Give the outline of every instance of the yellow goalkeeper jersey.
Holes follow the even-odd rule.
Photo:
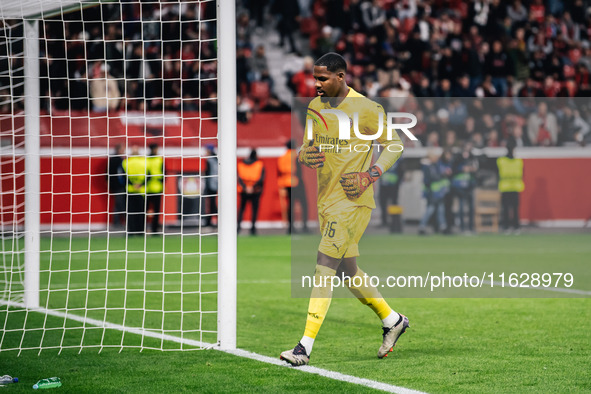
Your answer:
[[[372,163],[373,152],[379,149],[380,155],[377,162],[382,168],[383,172],[387,171],[402,154],[402,143],[396,131],[392,131],[392,138],[388,141],[387,130],[387,120],[383,107],[350,88],[348,95],[338,106],[332,107],[329,101],[323,102],[319,96],[313,99],[308,106],[306,126],[309,118],[313,122],[313,145],[325,153],[326,159],[324,166],[317,169],[318,193],[318,209],[320,213],[330,210],[345,210],[351,207],[363,206],[371,208],[375,208],[373,187],[368,188],[360,197],[354,200],[349,200],[343,190],[340,183],[341,175],[346,173],[367,171]],[[349,134],[347,139],[339,138],[339,117],[332,113],[323,113],[322,110],[339,110],[349,118]],[[383,126],[381,134],[372,140],[363,140],[356,135],[353,129],[354,120],[357,114],[359,133],[363,135],[376,135],[379,129],[379,116],[381,112]],[[310,145],[311,137],[306,129],[302,147]]]

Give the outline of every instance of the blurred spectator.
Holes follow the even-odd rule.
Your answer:
[[[471,152],[473,147],[470,142],[466,142],[460,154],[454,158],[453,167],[453,173],[451,185],[453,194],[457,199],[458,203],[458,208],[457,215],[460,227],[460,231],[464,233],[468,232],[471,233],[474,231],[474,189],[476,185],[475,174],[478,169],[478,162]],[[466,214],[468,222],[466,224]]]
[[[243,49],[252,49],[251,41],[253,32],[251,23],[248,13],[243,12],[238,15],[237,19],[236,28],[236,44],[238,48]]]
[[[298,52],[295,44],[294,37],[300,18],[300,10],[298,1],[274,1],[271,11],[279,16],[278,28],[280,35],[279,47],[283,47],[286,40],[289,45],[289,51],[294,53]]]
[[[121,94],[116,80],[109,73],[104,63],[95,63],[93,70],[93,77],[90,82],[90,94],[93,110],[99,112],[105,112],[108,110],[115,110],[119,108],[121,98]]]
[[[291,87],[296,97],[315,97],[316,93],[315,80],[313,74],[314,60],[310,57],[305,57],[304,62],[303,69],[295,74],[291,79]]]
[[[512,64],[510,64],[510,57],[505,53],[501,41],[495,40],[492,47],[492,52],[487,55],[485,66],[486,73],[490,75],[492,84],[495,88],[496,94],[501,97],[506,96],[507,90],[508,89],[507,76],[512,75]]]
[[[559,134],[558,145],[563,145],[573,143],[582,145],[585,138],[591,130],[591,127],[587,121],[585,121],[581,115],[579,110],[573,109],[567,106],[563,107],[563,113],[560,121],[561,125],[560,129],[563,130]]]
[[[445,222],[442,231],[446,234],[451,234],[454,225],[453,202],[453,195],[450,188],[453,172],[453,154],[450,148],[445,148],[438,162],[439,171],[442,177],[442,182],[446,185],[447,189],[443,197],[444,214]]]
[[[529,77],[530,73],[528,65],[529,55],[526,49],[525,36],[525,30],[522,28],[518,28],[515,33],[515,38],[509,41],[508,48],[508,55],[510,59],[510,63],[514,67],[511,73],[517,80],[522,81]]]
[[[361,4],[361,10],[362,12],[364,29],[370,33],[374,34],[382,28],[384,23],[386,20],[386,13],[384,9],[382,4],[382,0],[372,0],[370,1],[366,1]]]
[[[332,26],[325,25],[321,31],[321,35],[317,38],[316,42],[316,46],[314,51],[314,55],[316,58],[320,57],[324,54],[330,52],[334,52],[336,43],[335,36]]]
[[[495,147],[499,147],[500,145],[499,134],[497,130],[496,129],[491,129],[486,137],[486,146],[494,148]]]
[[[256,222],[258,215],[258,211],[260,199],[264,184],[265,172],[263,162],[258,158],[256,149],[252,149],[248,158],[238,163],[238,191],[240,194],[240,207],[238,217],[238,233],[240,232],[243,215],[248,202],[251,206],[251,227],[250,231],[251,235],[256,235]]]
[[[483,135],[479,132],[475,132],[477,133],[473,133],[472,137],[470,141],[471,141],[475,148],[480,149],[484,148],[485,147],[485,143]]]
[[[251,67],[250,54],[250,50],[243,48],[238,47],[236,53],[236,70],[237,86],[239,94],[243,94],[247,93],[249,83],[250,65]]]
[[[512,228],[515,233],[519,233],[519,193],[524,190],[523,173],[523,160],[514,157],[514,150],[515,146],[514,142],[510,140],[507,146],[507,156],[498,158],[497,163],[499,178],[498,188],[501,193],[502,225],[505,232],[509,232]]]
[[[444,199],[449,191],[449,181],[443,172],[442,168],[439,164],[439,160],[440,156],[433,151],[429,151],[426,163],[422,165],[424,188],[423,194],[427,201],[427,209],[419,225],[419,234],[423,235],[426,234],[426,227],[429,222],[435,213],[435,227],[437,231],[447,231],[447,225],[445,215]]]
[[[147,213],[152,208],[151,221],[151,232],[154,234],[159,232],[160,220],[162,211],[161,207],[162,203],[162,198],[164,190],[164,164],[163,157],[158,153],[159,149],[158,144],[151,144],[149,156],[146,159],[147,173],[146,171],[147,178],[146,189],[147,193],[146,202],[146,209]]]
[[[114,199],[114,210],[112,214],[112,220],[108,221],[116,227],[125,226],[126,196],[126,184],[125,173],[123,167],[123,163],[125,152],[124,146],[121,143],[115,146],[114,154],[109,156],[108,162],[107,175],[109,195]],[[111,207],[111,200],[107,206]]]
[[[518,26],[524,25],[528,18],[528,14],[527,10],[523,4],[521,0],[513,0],[507,7],[507,15],[510,19],[512,23]]]
[[[522,147],[529,146],[530,144],[526,134],[523,133],[523,126],[519,124],[516,124],[511,127],[510,134],[510,136],[513,140],[515,142],[515,146],[518,147]]]
[[[457,82],[453,91],[453,97],[474,97],[475,95],[474,91],[470,88],[470,79],[468,74],[463,74],[458,78]]]
[[[147,172],[146,163],[146,158],[139,155],[139,146],[133,146],[131,150],[131,156],[123,161],[122,166],[126,174],[127,194],[127,231],[131,234],[144,234],[145,230],[145,215],[146,209],[145,205],[146,183],[146,176]]]
[[[388,221],[389,216],[388,213],[388,206],[391,204],[398,205],[399,188],[404,176],[404,167],[403,158],[401,157],[395,162],[393,166],[380,177],[379,183],[380,187],[379,192],[379,199],[381,219],[381,225],[385,227],[389,226]]]
[[[249,81],[259,81],[268,82],[271,90],[273,86],[273,82],[269,72],[269,69],[265,52],[265,47],[262,45],[257,46],[253,55],[249,59]]]
[[[292,189],[297,187],[299,180],[296,176],[296,155],[292,148],[292,142],[291,140],[286,143],[287,151],[277,159],[277,177],[279,192],[279,197],[281,208],[283,221],[287,223],[287,233],[290,234],[293,228],[292,215]]]
[[[530,115],[527,123],[529,140],[533,145],[544,146],[555,145],[558,137],[558,128],[556,116],[553,114],[548,112],[548,107],[546,102],[540,101],[537,107],[537,111]]]

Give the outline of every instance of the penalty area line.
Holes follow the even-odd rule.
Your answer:
[[[161,333],[135,327],[129,327],[122,325],[65,312],[38,307],[26,309],[28,311],[41,313],[56,317],[73,320],[81,323],[103,328],[117,330],[123,332],[191,346],[217,350],[228,354],[307,373],[318,375],[326,378],[367,387],[386,392],[402,394],[426,394],[423,392],[414,390],[381,382],[328,370],[312,366],[307,366],[293,367],[279,359],[240,349],[228,350],[222,350],[217,348],[217,344],[208,343]],[[24,304],[15,302],[1,300],[0,305],[25,309]]]

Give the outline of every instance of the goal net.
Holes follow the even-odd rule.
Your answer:
[[[233,37],[218,40],[218,14],[215,0],[165,1],[6,0],[0,3],[0,330],[0,351],[12,351],[91,348],[189,350],[214,346],[235,347],[235,274],[234,237],[221,237],[224,213],[218,218],[218,173],[218,151],[230,163],[236,152],[231,138],[222,143],[218,115],[220,49],[234,45]],[[235,85],[225,97],[231,111]],[[233,22],[233,5],[223,14]],[[227,283],[220,287],[222,271]],[[234,133],[231,122],[223,126]],[[225,333],[217,329],[224,323]],[[232,221],[231,212],[224,219]],[[217,310],[227,310],[224,317]]]

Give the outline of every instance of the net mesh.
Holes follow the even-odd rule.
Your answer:
[[[217,104],[216,13],[214,0],[202,1],[134,1],[82,3],[60,2],[33,22],[0,14],[0,95],[2,272],[0,276],[0,350],[25,350],[139,347],[167,350],[203,348],[216,341],[217,300],[217,156]],[[40,214],[39,308],[24,308],[25,246],[25,178],[38,174],[25,174],[25,101],[24,85],[38,82],[40,114],[39,160]],[[24,73],[25,41],[24,25],[29,23],[37,26],[39,41],[39,76]]]

